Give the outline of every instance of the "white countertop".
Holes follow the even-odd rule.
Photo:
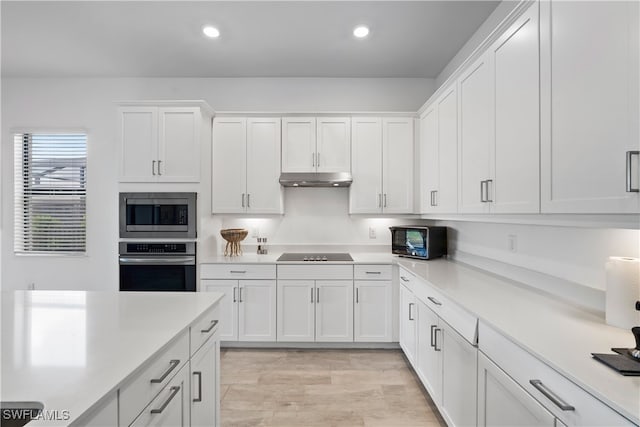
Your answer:
[[[636,347],[631,331],[606,325],[603,316],[583,310],[541,292],[536,291],[496,275],[455,262],[444,260],[418,261],[396,258],[396,263],[437,288],[446,296],[499,331],[593,395],[636,423],[640,423],[640,377],[624,377],[592,358],[591,353],[611,353],[611,347]]]
[[[107,292],[68,291],[18,291],[0,293],[2,312],[2,352],[0,401],[41,401],[46,410],[69,410],[71,419],[58,423],[63,426],[74,421],[99,400],[113,391],[140,366],[222,298],[222,293]],[[34,420],[29,426],[42,424]]]
[[[351,252],[345,250],[341,252],[348,252],[353,258],[353,262],[347,262],[343,261],[337,262],[291,262],[293,261],[280,262],[276,261],[283,252],[270,252],[269,254],[259,255],[252,253],[247,253],[240,256],[231,257],[221,255],[211,256],[207,256],[199,258],[199,264],[293,264],[305,264],[314,265],[337,264],[392,264],[397,257],[390,253],[386,252]],[[324,252],[321,249],[316,252]],[[337,252],[335,251],[325,251],[328,252]]]

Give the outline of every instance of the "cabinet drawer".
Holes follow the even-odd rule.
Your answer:
[[[392,276],[392,265],[354,265],[354,276],[355,280],[391,280]]]
[[[627,426],[633,424],[612,409],[516,344],[481,321],[480,326],[480,338],[479,349],[485,354],[530,394],[565,424],[569,426]],[[562,402],[555,402],[540,391],[540,388],[555,395],[567,405],[573,406],[574,410],[562,410],[559,406]],[[539,380],[537,389],[530,381]]]
[[[119,396],[120,414],[120,425],[129,425],[149,403],[165,386],[189,359],[189,331],[184,331],[165,348],[144,365],[139,373],[121,387]]]
[[[278,279],[290,279],[313,280],[353,280],[353,265],[330,265],[315,266],[303,265],[280,265],[277,267]]]
[[[201,264],[201,279],[276,279],[276,268],[275,264],[266,265],[256,264]]]
[[[416,285],[420,282],[414,275],[410,273],[406,270],[401,267],[399,269],[399,283],[405,286],[409,290],[415,294]]]
[[[191,356],[211,337],[219,331],[220,327],[220,319],[218,305],[217,306],[208,311],[190,326],[190,354]]]

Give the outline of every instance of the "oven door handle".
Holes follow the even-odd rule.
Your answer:
[[[168,257],[119,257],[119,265],[165,265],[169,264],[174,265],[195,265],[195,257],[189,256],[180,257],[176,256],[172,256]]]

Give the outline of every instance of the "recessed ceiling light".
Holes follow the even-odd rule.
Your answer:
[[[218,29],[212,26],[204,26],[202,30],[205,36],[209,37],[210,38],[216,38],[220,36],[220,33]]]
[[[369,28],[366,26],[357,26],[353,31],[354,36],[358,38],[365,38],[369,33]]]

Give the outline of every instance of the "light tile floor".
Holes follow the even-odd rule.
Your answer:
[[[221,349],[221,419],[223,427],[238,426],[382,426],[386,427],[413,426],[440,427],[445,425],[432,401],[421,385],[399,350],[353,350]]]

